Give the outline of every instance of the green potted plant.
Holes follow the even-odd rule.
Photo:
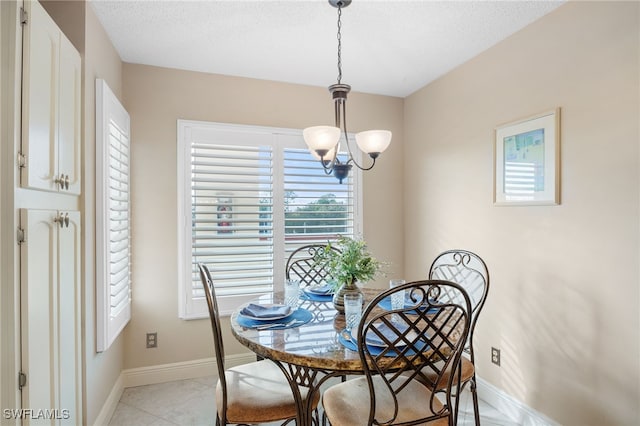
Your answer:
[[[383,264],[372,256],[367,247],[366,243],[361,239],[340,236],[335,243],[330,242],[325,246],[324,250],[320,250],[316,255],[316,262],[323,264],[329,273],[334,279],[334,289],[335,291],[333,301],[336,308],[340,313],[344,313],[344,294],[350,292],[361,292],[356,282],[364,283],[369,281],[375,277],[381,270]],[[338,248],[334,251],[332,247]]]

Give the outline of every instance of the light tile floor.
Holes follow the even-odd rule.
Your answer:
[[[185,426],[189,425],[196,426],[215,425],[215,414],[214,391],[216,380],[215,376],[126,388],[110,421],[109,426]],[[480,400],[481,425],[486,426],[519,426],[493,407]],[[465,391],[461,400],[461,411],[458,424],[462,426],[470,426],[474,424],[472,399],[469,392]]]

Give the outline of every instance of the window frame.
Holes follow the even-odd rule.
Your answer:
[[[273,147],[273,204],[284,206],[284,178],[283,159],[284,149],[290,148],[299,149],[307,149],[300,129],[295,129],[210,122],[178,119],[177,124],[177,193],[178,259],[178,290],[179,318],[186,320],[206,318],[208,314],[205,298],[193,298],[192,282],[191,205],[191,141],[195,138],[213,137],[225,135],[224,144],[229,145],[234,141],[240,144],[245,140],[260,138],[268,139]],[[273,267],[274,291],[282,290],[285,276],[285,239],[284,226],[275,226],[273,232]],[[354,166],[348,179],[353,179],[353,233],[362,235],[362,172]],[[229,315],[241,304],[257,296],[245,296],[240,295],[217,299],[221,315]],[[274,208],[272,212],[274,223],[284,223],[284,209]],[[281,243],[282,250],[278,248]],[[233,139],[234,134],[238,139]]]

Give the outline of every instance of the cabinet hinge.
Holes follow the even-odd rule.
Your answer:
[[[18,154],[18,166],[19,168],[23,168],[26,167],[26,158],[21,152],[19,153]]]
[[[27,376],[24,372],[20,371],[18,373],[18,380],[19,390],[23,390],[21,389],[26,386],[27,380]]]
[[[18,228],[17,231],[17,240],[18,244],[21,244],[25,242],[26,241],[26,237],[24,229],[20,228]]]
[[[27,13],[25,9],[21,7],[20,12],[20,21],[21,25],[26,25],[28,20],[27,17]]]

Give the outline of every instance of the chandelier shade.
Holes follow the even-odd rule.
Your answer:
[[[392,136],[391,132],[387,130],[371,130],[358,133],[355,136],[356,142],[361,151],[376,157],[387,149],[390,144]]]
[[[337,127],[327,126],[315,126],[303,129],[303,136],[306,143],[311,152],[316,154],[321,158],[325,157],[333,148],[335,148],[339,141],[341,133],[341,129]]]
[[[341,83],[342,73],[342,67],[341,48],[342,44],[341,31],[342,22],[341,21],[342,9],[350,4],[352,0],[328,0],[330,4],[338,9],[338,31],[337,35],[338,45],[338,74],[337,83],[328,87],[334,102],[335,118],[335,126],[315,126],[303,129],[303,137],[312,155],[320,161],[326,174],[332,174],[341,182],[347,177],[353,165],[362,170],[369,170],[373,168],[379,155],[389,147],[393,133],[387,130],[369,130],[355,134],[356,143],[359,149],[370,156],[372,164],[366,167],[359,164],[354,157],[349,139],[346,118],[346,104],[347,96],[351,88],[348,84]],[[337,155],[341,152],[340,146],[341,134],[343,135],[348,154],[348,158],[345,162],[341,162]]]

